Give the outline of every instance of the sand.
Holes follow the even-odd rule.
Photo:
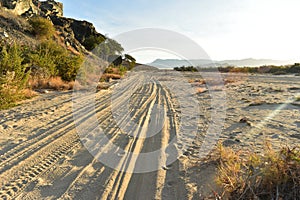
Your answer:
[[[215,152],[204,152],[206,156],[200,156],[201,146],[207,137],[207,132],[211,124],[223,121],[219,135],[214,135],[226,145],[236,149],[262,151],[265,140],[270,140],[275,149],[285,145],[299,145],[300,112],[299,108],[300,84],[299,77],[287,76],[232,74],[222,74],[222,78],[226,80],[224,86],[220,83],[210,86],[204,85],[200,73],[186,73],[182,75],[169,71],[130,72],[125,79],[107,90],[102,90],[91,96],[86,96],[77,102],[74,110],[73,92],[51,92],[26,101],[13,109],[0,111],[0,198],[5,199],[201,199],[213,197],[213,190],[217,189],[213,182],[217,164],[207,160]],[[226,96],[217,101],[220,105],[212,105],[214,91]],[[79,122],[88,130],[87,137],[75,129]],[[97,123],[111,144],[98,135]],[[151,159],[141,156],[153,151],[158,151]],[[215,107],[219,108],[223,113],[214,115]],[[90,99],[95,99],[95,105],[89,105]],[[111,143],[120,148],[115,150]],[[74,124],[74,112],[77,117]],[[95,117],[90,113],[95,111]],[[171,144],[176,135],[176,141]],[[97,118],[96,123],[92,116]],[[123,92],[118,94],[118,89]]]

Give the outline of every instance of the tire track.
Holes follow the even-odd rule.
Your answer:
[[[13,178],[7,174],[15,174],[18,178],[11,180],[1,188],[0,192],[0,196],[4,199],[9,199],[15,196],[19,193],[31,182],[39,175],[47,169],[66,154],[62,153],[70,150],[74,147],[79,145],[80,143],[78,136],[74,132],[74,124],[72,124],[72,120],[70,119],[55,129],[55,133],[49,134],[49,132],[45,133],[46,137],[41,140],[38,140],[41,138],[36,138],[28,143],[24,143],[29,145],[24,147],[24,144],[18,147],[13,149],[15,154],[13,154],[13,151],[8,152],[9,156],[5,154],[8,158],[7,160],[3,159],[2,166],[4,165],[8,166],[9,165],[15,167],[8,169],[4,173],[2,172],[1,176]],[[108,106],[102,102],[98,102],[99,105],[102,104],[102,106],[99,106],[96,111],[100,111],[107,113]],[[55,147],[53,155],[45,153],[46,157],[38,155],[43,153],[48,152]],[[103,115],[102,122],[107,121],[107,115]],[[82,116],[82,120],[89,118],[90,112],[88,115]],[[61,145],[57,146],[56,143],[64,143]],[[29,165],[33,159],[33,164]],[[31,142],[34,144],[30,146]],[[107,101],[110,98],[106,98]],[[19,171],[19,167],[21,170]],[[38,141],[37,143],[34,142]]]
[[[111,180],[106,186],[106,190],[101,197],[101,199],[120,199],[127,198],[132,199],[134,195],[137,200],[140,197],[145,197],[143,192],[148,191],[151,184],[142,184],[150,181],[151,180],[154,181],[154,187],[149,190],[153,190],[153,199],[156,195],[156,197],[161,196],[160,192],[156,192],[156,186],[160,185],[161,188],[164,183],[165,172],[161,171],[157,175],[157,172],[137,175],[125,172],[123,171],[129,170],[133,170],[139,158],[131,155],[125,158],[119,163],[122,167],[120,172],[115,171],[113,176],[111,176]],[[163,100],[160,98],[165,98],[161,94],[161,88],[156,82],[152,82],[153,89],[151,98],[148,99],[147,105],[138,111],[144,110],[143,116],[139,116],[141,129],[135,134],[135,138],[132,142],[128,144],[126,151],[132,152],[137,156],[143,149],[147,151],[152,151],[153,147],[158,149],[162,147],[162,145],[166,146],[166,142],[168,141],[169,137],[169,132],[164,128],[163,134],[158,136],[159,141],[158,145],[152,146],[158,141],[152,138],[148,139],[143,139],[149,127],[150,119],[149,117],[153,108],[154,104],[161,104]],[[157,161],[160,163],[165,163],[166,159],[162,155],[161,161]],[[140,177],[136,180],[133,180],[133,177]],[[129,197],[126,196],[127,193],[132,195]],[[128,190],[128,187],[132,187],[132,190]],[[146,163],[142,160],[143,163],[148,164]],[[153,180],[153,176],[155,179]]]
[[[58,120],[60,121],[53,120],[52,123],[49,123],[50,128],[42,134],[38,136],[24,142],[12,149],[1,155],[0,156],[0,173],[2,173],[7,169],[12,166],[16,163],[21,161],[21,158],[25,159],[29,155],[37,151],[43,147],[44,146],[52,142],[57,139],[58,139],[66,133],[74,129],[73,118],[73,114],[71,113],[72,114],[67,114],[63,116]],[[108,101],[109,98],[107,98],[97,104],[101,105],[99,104],[103,105],[97,109],[101,110],[108,106],[107,105],[102,103]],[[59,124],[58,126],[52,127],[54,122]],[[75,111],[77,112],[81,112],[84,108],[80,109],[82,110]],[[48,127],[44,127],[45,130]]]

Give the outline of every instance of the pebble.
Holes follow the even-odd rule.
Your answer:
[[[277,134],[275,134],[270,138],[274,139],[278,139],[280,136]]]

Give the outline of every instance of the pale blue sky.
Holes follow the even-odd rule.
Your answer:
[[[126,0],[113,0],[109,1],[97,0],[87,0],[83,1],[75,0],[61,0],[64,4],[64,16],[84,19],[93,22],[99,32],[113,37],[123,32],[141,28],[163,28],[178,32],[187,36],[196,41],[208,54],[213,60],[253,58],[265,58],[285,60],[300,60],[300,16],[299,12],[300,4],[300,0],[209,0],[205,1],[197,0]],[[140,60],[147,62],[154,58],[140,55]],[[167,55],[161,56],[160,57],[168,57]]]

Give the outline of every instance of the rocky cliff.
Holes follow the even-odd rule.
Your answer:
[[[86,21],[82,21],[74,19],[63,17],[63,4],[59,2],[52,0],[43,1],[35,0],[0,0],[0,6],[1,10],[0,17],[0,39],[10,39],[23,38],[23,40],[30,40],[31,37],[28,25],[26,22],[30,17],[40,16],[48,19],[52,22],[55,27],[57,31],[57,37],[64,43],[67,48],[71,48],[76,51],[81,52],[87,52],[83,45],[86,39],[92,36],[97,37],[101,36],[101,37],[105,38],[105,36],[97,32],[95,28],[92,23]],[[12,14],[16,15],[18,17],[12,17]]]
[[[63,4],[55,1],[53,0],[44,1],[32,0],[0,0],[0,3],[2,7],[9,10],[18,15],[21,15],[26,17],[30,17],[34,15],[39,15],[44,16],[44,17],[53,15],[62,17],[63,15]]]

